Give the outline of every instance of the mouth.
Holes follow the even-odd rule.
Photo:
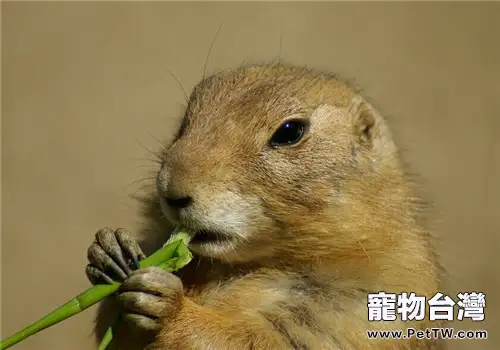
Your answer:
[[[230,237],[226,234],[217,231],[205,230],[198,230],[194,235],[190,242],[191,244],[195,244],[212,243],[221,242],[230,240]]]

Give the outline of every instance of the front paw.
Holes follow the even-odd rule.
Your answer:
[[[178,311],[180,307],[183,294],[183,288],[181,280],[176,276],[158,267],[150,267],[132,272],[119,289],[117,299],[123,310],[123,317],[125,321],[135,328],[143,330],[157,332],[162,326],[162,319]]]
[[[92,284],[106,283],[111,284],[115,281],[121,282],[125,280],[132,270],[139,268],[139,261],[145,258],[145,256],[138,244],[133,237],[127,230],[121,229],[113,230],[109,228],[103,228],[98,231],[95,236],[95,240],[88,249],[88,257],[89,263],[86,267],[86,273],[88,278]]]

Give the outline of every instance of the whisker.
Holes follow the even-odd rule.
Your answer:
[[[136,142],[137,143],[145,150],[152,155],[160,160],[161,160],[161,156],[158,153],[151,150],[143,145],[137,140],[135,140]]]
[[[182,85],[180,81],[174,73],[170,70],[168,70],[173,79],[175,80],[178,86],[181,90],[185,98],[186,103],[190,102],[189,101],[189,97],[186,91]]]
[[[150,181],[151,179],[151,181],[155,180],[156,182],[156,176],[152,176],[150,177],[142,178],[134,181],[127,186],[129,186],[142,182],[146,181]]]
[[[135,191],[133,193],[129,194],[132,198],[137,197],[137,194],[142,191],[149,190],[155,189],[153,188],[156,187],[152,184],[148,185],[145,185],[139,188]]]
[[[142,208],[143,207],[149,205],[144,203],[148,203],[151,201],[151,197],[152,193],[157,192],[155,191],[157,190],[152,188],[152,190],[140,196],[136,194],[138,192],[131,194],[129,192],[128,197],[135,201],[138,201]]]
[[[124,190],[127,192],[131,189],[131,187],[136,185],[145,183],[144,185],[140,186],[136,192],[133,192],[135,196],[138,192],[149,188],[149,189],[153,190],[156,186],[156,176],[150,176],[152,177],[143,178],[136,180],[129,184],[125,186]]]
[[[133,157],[135,158],[127,158],[128,161],[145,161],[152,162],[161,166],[163,162],[161,160],[148,158],[147,157],[141,158],[137,158]]]
[[[211,52],[215,42],[221,29],[223,25],[222,23],[221,23],[212,41],[208,51],[204,65],[202,78],[203,84],[203,93],[205,89],[205,82],[204,82],[206,75],[206,70]]]
[[[150,132],[148,131],[146,132],[163,148],[167,148],[167,145],[164,143],[157,137]]]

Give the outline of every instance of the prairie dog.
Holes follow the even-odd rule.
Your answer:
[[[419,202],[405,173],[389,129],[383,117],[354,89],[331,75],[283,64],[245,67],[216,74],[201,81],[192,91],[182,124],[175,139],[164,152],[163,164],[157,178],[158,197],[164,214],[173,223],[182,223],[195,233],[190,246],[197,260],[175,275],[156,268],[135,271],[128,264],[144,257],[141,248],[126,230],[101,229],[89,250],[88,276],[92,283],[119,279],[125,282],[117,298],[126,320],[134,328],[148,331],[151,337],[148,349],[360,349],[445,349],[443,342],[435,340],[374,340],[367,337],[366,331],[372,329],[426,329],[429,321],[368,322],[367,294],[382,291],[389,293],[412,292],[431,298],[439,289],[439,269],[428,234],[419,222]]]

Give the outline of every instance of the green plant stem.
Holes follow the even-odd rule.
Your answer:
[[[120,285],[119,283],[102,285],[96,285],[90,288],[32,324],[0,342],[0,350],[6,349],[20,342],[28,337],[62,321],[76,314],[81,312],[117,291]],[[189,235],[178,227],[167,243],[160,249],[139,263],[141,269],[152,266],[159,266],[169,271],[173,271],[181,268],[191,261],[192,256],[187,247],[189,240]],[[111,336],[107,335],[108,339]]]
[[[99,345],[98,350],[106,350],[113,338],[114,329],[118,326],[121,321],[121,315],[119,314],[116,318],[112,326],[109,327],[105,333]]]
[[[187,247],[187,236],[182,235],[178,237],[174,232],[173,239],[176,240],[179,238],[184,241],[179,244],[177,248],[177,258],[173,258],[162,263],[158,266],[166,270],[167,271],[172,272],[182,268],[190,262],[192,258],[192,256]],[[113,324],[113,325],[108,328],[104,336],[99,345],[98,350],[106,350],[113,338],[114,327],[117,327],[121,320],[120,314],[118,315]],[[173,240],[171,239],[167,244]]]

